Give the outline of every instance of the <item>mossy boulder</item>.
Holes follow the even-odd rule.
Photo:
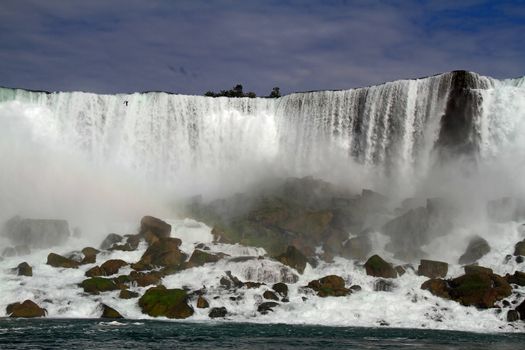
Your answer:
[[[444,262],[429,260],[422,259],[418,268],[418,276],[425,276],[429,278],[443,278],[447,275],[448,271],[448,264]]]
[[[157,317],[164,316],[162,317],[181,319],[187,318],[194,314],[194,310],[187,304],[188,296],[186,291],[182,289],[167,289],[161,285],[157,287],[153,287],[147,290],[143,296],[139,300],[139,305],[143,313],[147,314],[153,317]]]
[[[312,281],[308,283],[308,287],[316,291],[318,296],[322,297],[335,296],[345,296],[351,294],[351,291],[345,287],[345,282],[343,278],[339,276],[335,275],[329,275],[317,280]]]
[[[465,252],[459,259],[459,264],[465,265],[466,264],[470,264],[474,263],[484,256],[490,252],[490,247],[487,241],[481,237],[477,236],[470,240],[469,244]]]
[[[112,260],[108,260],[101,265],[100,267],[101,269],[104,273],[104,275],[109,276],[118,273],[119,269],[130,264],[120,259],[110,259]]]
[[[23,262],[19,264],[16,269],[19,276],[26,276],[30,277],[34,274],[32,272],[32,268],[27,262]]]
[[[91,294],[99,294],[100,292],[104,292],[111,291],[119,289],[113,280],[105,278],[99,277],[95,277],[84,280],[80,285],[84,290],[84,292]]]
[[[370,276],[386,278],[397,278],[397,273],[393,266],[389,263],[384,260],[378,255],[374,255],[366,261],[365,265],[366,274]]]
[[[27,318],[42,317],[46,316],[46,310],[42,308],[32,301],[30,300],[26,300],[20,304],[19,302],[10,304],[6,307],[6,312],[9,316],[14,318],[17,317]]]
[[[101,304],[102,312],[101,318],[117,319],[121,319],[124,318],[119,312],[105,304]]]
[[[76,261],[54,253],[50,253],[47,258],[47,264],[54,267],[71,268],[77,268],[81,264],[80,263]]]
[[[302,274],[305,268],[308,261],[304,254],[294,246],[291,245],[287,247],[286,252],[276,257],[275,259],[283,264],[295,269]]]
[[[139,293],[131,291],[127,289],[124,289],[120,291],[119,296],[120,299],[130,299],[139,297]]]

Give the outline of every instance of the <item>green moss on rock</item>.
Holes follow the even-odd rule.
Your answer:
[[[158,317],[162,316],[170,318],[183,319],[191,316],[195,311],[187,304],[188,296],[186,291],[182,289],[167,289],[162,286],[149,288],[139,300],[139,305],[142,310],[142,312],[154,317]]]

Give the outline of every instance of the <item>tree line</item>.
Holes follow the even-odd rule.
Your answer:
[[[253,98],[257,97],[254,92],[250,92],[244,93],[243,91],[243,87],[241,84],[237,84],[236,86],[229,90],[222,90],[219,92],[208,91],[203,95],[210,97],[232,97],[236,98],[243,97]],[[276,98],[281,97],[279,87],[274,87],[268,96],[263,97],[270,98]]]

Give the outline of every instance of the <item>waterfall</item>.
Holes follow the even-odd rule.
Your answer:
[[[475,112],[461,111],[473,123],[467,125],[468,133],[483,156],[494,155],[500,145],[520,143],[522,139],[524,79],[500,81],[470,73],[452,72],[426,78],[391,82],[376,86],[339,91],[322,91],[291,94],[277,99],[215,98],[171,94],[160,92],[108,95],[78,92],[49,93],[6,88],[0,88],[0,111],[2,128],[16,118],[29,136],[40,139],[39,147],[51,145],[99,167],[116,166],[145,181],[187,188],[222,188],[251,183],[261,176],[293,176],[337,174],[340,178],[358,171],[386,176],[392,179],[411,179],[423,176],[430,170],[437,143],[447,144],[464,141],[453,140],[456,130],[448,131],[447,127],[457,128],[458,111],[446,112],[450,108],[451,95],[458,87],[472,92],[480,102]],[[9,109],[15,116],[4,117]],[[468,138],[462,134],[458,138]]]

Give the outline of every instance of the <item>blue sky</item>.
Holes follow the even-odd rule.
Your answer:
[[[466,69],[499,78],[507,78],[525,75],[525,1],[480,1],[474,0],[452,1],[377,1],[327,0],[323,1],[293,0],[244,1],[222,0],[213,1],[185,0],[170,1],[144,0],[1,0],[0,8],[0,85],[49,90],[77,90],[107,93],[159,90],[200,95],[208,90],[227,89],[238,83],[260,95],[268,94],[275,85],[285,92],[326,89],[340,89],[371,85],[393,80],[426,76],[456,69]]]

